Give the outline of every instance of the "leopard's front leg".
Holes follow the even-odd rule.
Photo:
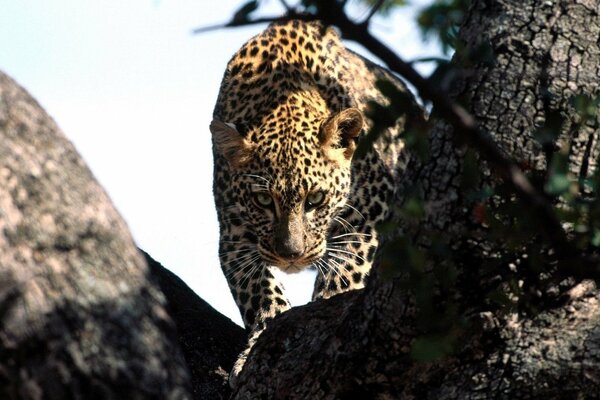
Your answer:
[[[235,301],[240,311],[246,328],[249,332],[248,346],[241,352],[230,374],[230,386],[235,387],[237,377],[240,372],[253,345],[264,328],[265,321],[289,309],[290,304],[285,295],[281,284],[273,275],[259,254],[256,245],[251,239],[253,235],[243,226],[222,229],[219,248],[219,255],[223,272],[226,278]]]

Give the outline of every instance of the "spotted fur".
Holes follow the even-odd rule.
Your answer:
[[[387,131],[387,140],[378,142],[362,159],[352,157],[358,142],[372,122],[363,116],[370,100],[387,103],[375,86],[378,79],[388,79],[404,91],[402,84],[388,72],[346,49],[333,29],[327,29],[318,23],[291,21],[272,25],[248,42],[236,53],[227,66],[211,125],[214,153],[214,193],[220,226],[220,259],[222,268],[247,328],[261,331],[264,320],[291,308],[282,286],[272,275],[271,270],[276,267],[286,272],[296,272],[313,265],[318,271],[313,298],[326,298],[342,292],[363,287],[378,244],[375,225],[386,217],[395,174],[402,170],[406,162],[397,133],[402,127]]]

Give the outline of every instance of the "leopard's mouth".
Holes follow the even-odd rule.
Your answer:
[[[270,258],[263,257],[264,260],[270,265],[274,266],[287,273],[294,273],[299,272],[307,268],[315,263],[319,258],[317,257],[306,258],[301,256],[293,259],[277,257],[268,257]]]
[[[325,246],[323,245],[314,247],[298,257],[291,258],[278,256],[277,254],[266,249],[259,244],[258,249],[262,258],[267,264],[278,268],[282,271],[288,273],[296,273],[304,270],[318,262],[322,257],[325,252]]]
[[[302,271],[306,269],[310,264],[302,264],[300,265],[292,263],[282,267],[280,266],[277,267],[284,272],[289,273],[297,273]]]

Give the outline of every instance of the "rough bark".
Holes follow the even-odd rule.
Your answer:
[[[583,398],[598,398],[600,394],[600,296],[591,290],[563,307],[551,310],[530,319],[516,319],[501,327],[483,324],[463,338],[463,347],[455,355],[433,362],[414,362],[408,353],[416,332],[410,302],[402,288],[392,282],[369,286],[364,292],[338,296],[328,302],[311,304],[291,311],[274,321],[257,343],[242,372],[234,398],[244,399],[267,398],[321,399],[354,398],[463,399]]]
[[[291,311],[272,322],[255,346],[241,374],[235,398],[344,398],[357,395],[369,398],[541,398],[600,398],[600,295],[593,284],[586,282],[572,290],[561,302],[536,315],[512,315],[499,317],[488,310],[485,303],[469,304],[473,324],[462,335],[458,351],[452,356],[428,364],[411,360],[410,347],[419,333],[413,299],[398,279],[389,281],[376,273],[364,292],[351,294]],[[461,32],[462,38],[471,49],[488,40],[494,52],[494,62],[477,64],[466,69],[453,91],[478,119],[482,129],[490,133],[506,152],[532,168],[544,168],[545,154],[532,138],[533,129],[542,124],[545,116],[544,93],[550,91],[549,109],[562,111],[567,120],[560,141],[571,140],[570,169],[577,174],[588,175],[593,172],[599,150],[597,133],[590,125],[578,130],[573,129],[574,114],[567,106],[570,96],[581,92],[593,95],[599,94],[600,36],[600,4],[596,1],[536,1],[474,0]],[[434,119],[430,145],[432,155],[425,164],[414,158],[411,171],[398,182],[401,187],[417,187],[425,200],[427,214],[417,233],[435,231],[485,242],[485,230],[475,224],[461,185],[464,148],[453,139],[451,127],[444,121]],[[479,281],[466,281],[473,265],[466,262],[463,273],[463,290],[478,291]],[[497,179],[488,172],[489,183]]]
[[[588,175],[593,171],[600,149],[598,134],[588,125],[577,131],[571,131],[574,117],[568,106],[571,96],[581,93],[596,95],[600,92],[599,70],[600,60],[600,23],[598,19],[600,8],[598,1],[523,1],[493,0],[487,1],[474,1],[459,36],[468,48],[472,49],[489,42],[494,55],[492,65],[485,62],[462,69],[463,77],[453,91],[454,97],[467,104],[482,129],[491,134],[507,153],[526,167],[540,169],[545,167],[547,161],[543,149],[532,137],[535,128],[541,126],[545,118],[544,95],[546,89],[550,94],[550,110],[560,110],[567,117],[560,143],[572,142],[573,146],[570,156],[570,168],[574,173]],[[405,179],[421,188],[430,205],[427,216],[427,225],[463,234],[470,209],[465,209],[461,183],[462,160],[464,148],[454,143],[451,128],[445,121],[437,120],[433,129],[431,145],[432,156],[425,165],[417,165]],[[587,164],[583,162],[584,154]]]
[[[0,72],[0,399],[127,398],[177,399],[190,397],[188,371],[176,342],[174,326],[164,307],[164,297],[148,277],[147,266],[134,244],[123,221],[72,146],[64,137],[52,120],[28,94],[7,76]]]

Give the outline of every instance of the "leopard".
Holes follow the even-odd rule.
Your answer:
[[[317,271],[312,299],[316,301],[365,286],[379,243],[378,225],[388,217],[395,192],[395,180],[405,170],[409,157],[401,134],[406,127],[406,118],[400,118],[369,146],[360,157],[354,155],[374,123],[371,113],[374,103],[389,104],[389,99],[380,92],[380,82],[388,82],[404,93],[409,93],[403,82],[391,72],[346,48],[336,30],[320,22],[296,20],[274,22],[242,46],[227,64],[210,125],[214,159],[213,193],[220,228],[219,245],[220,265],[250,336],[248,349],[243,352],[230,376],[232,382],[239,372],[252,345],[265,327],[266,322],[291,308],[283,286],[274,276],[273,269],[292,274],[311,267]]]

